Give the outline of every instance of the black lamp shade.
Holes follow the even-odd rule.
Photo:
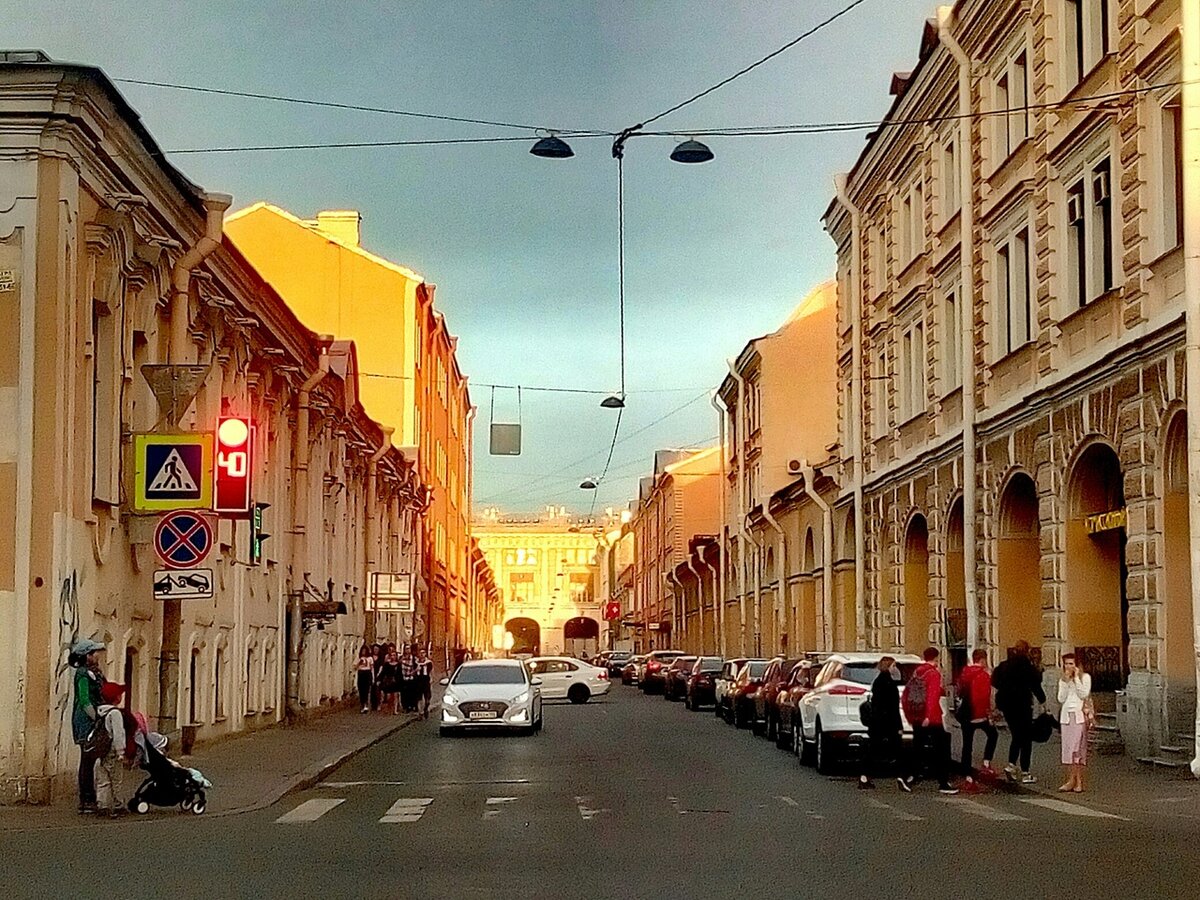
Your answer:
[[[530,150],[531,154],[543,158],[560,159],[569,158],[574,156],[573,150],[566,142],[554,135],[549,135],[538,140]]]
[[[711,150],[704,144],[693,139],[689,139],[677,145],[669,156],[671,160],[683,163],[702,163],[712,160],[714,156]]]

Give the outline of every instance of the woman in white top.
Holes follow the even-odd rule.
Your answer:
[[[1061,705],[1060,718],[1062,745],[1062,763],[1067,767],[1068,778],[1058,791],[1082,793],[1083,789],[1083,770],[1086,765],[1091,683],[1090,676],[1079,667],[1073,652],[1062,655],[1063,672],[1058,685],[1058,699]]]

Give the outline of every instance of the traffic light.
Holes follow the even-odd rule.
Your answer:
[[[260,563],[262,558],[263,544],[271,535],[263,530],[264,514],[265,509],[270,507],[270,503],[256,502],[253,506],[250,519],[249,540],[249,562],[253,565]]]
[[[214,512],[234,517],[246,516],[251,510],[253,426],[249,417],[226,416],[219,419],[216,437],[216,451],[214,471]]]

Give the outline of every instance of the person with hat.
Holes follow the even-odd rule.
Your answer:
[[[100,687],[102,703],[98,708],[99,721],[107,733],[108,739],[105,743],[104,752],[96,762],[96,785],[98,809],[107,810],[110,817],[116,817],[126,810],[122,799],[123,771],[131,766],[132,758],[128,750],[128,737],[123,711],[119,706],[125,693],[125,685],[105,681]]]
[[[97,800],[95,780],[95,765],[99,756],[91,746],[90,741],[102,702],[101,689],[104,679],[100,669],[99,655],[105,649],[103,644],[91,639],[81,639],[72,646],[69,661],[75,669],[73,681],[74,695],[72,718],[72,733],[74,741],[80,748],[80,761],[78,773],[79,811],[82,815],[97,811]]]

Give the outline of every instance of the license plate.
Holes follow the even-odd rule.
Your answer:
[[[493,719],[497,717],[497,713],[490,711],[476,711],[469,713],[469,719]]]

